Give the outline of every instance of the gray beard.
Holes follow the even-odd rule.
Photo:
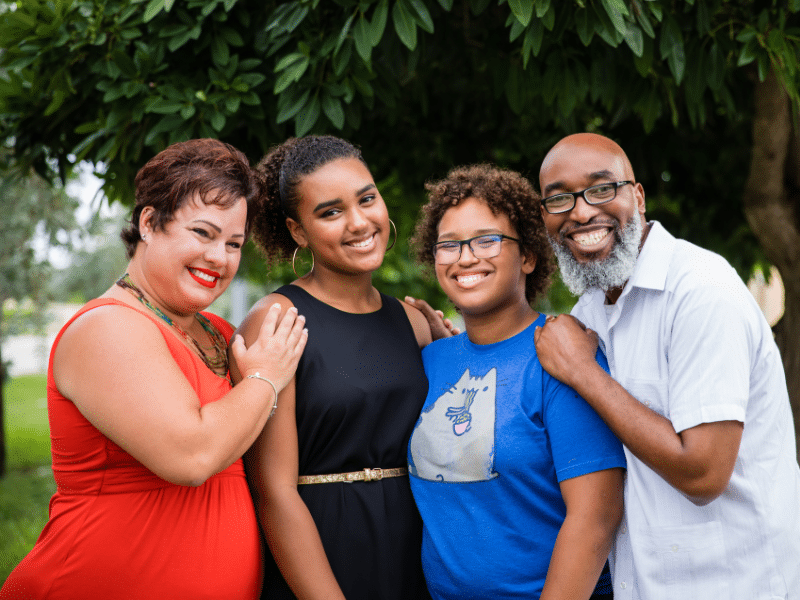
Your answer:
[[[583,263],[579,263],[568,248],[558,239],[548,237],[557,259],[562,280],[573,295],[579,296],[594,288],[604,291],[622,287],[630,278],[633,273],[638,256],[643,228],[641,216],[635,213],[627,225],[623,229],[617,222],[612,233],[615,238],[615,243],[610,254],[605,259]]]

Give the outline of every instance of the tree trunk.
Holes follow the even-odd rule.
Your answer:
[[[753,148],[749,173],[743,197],[745,215],[752,230],[758,239],[768,259],[779,271],[785,287],[785,313],[773,329],[782,356],[794,418],[796,436],[800,431],[800,185],[800,146],[797,129],[793,130],[790,102],[787,95],[775,77],[771,75],[763,82],[756,81],[754,93]]]

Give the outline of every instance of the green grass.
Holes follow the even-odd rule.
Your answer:
[[[50,468],[50,445],[46,403],[46,379],[43,375],[15,377],[4,386],[4,397],[7,461],[7,475],[0,480],[0,582],[4,582],[10,572],[32,548],[47,520],[49,499],[55,491],[55,485]]]
[[[4,387],[4,394],[7,452],[7,469],[11,471],[51,464],[49,429],[47,413],[46,386],[46,377],[42,374],[13,377]]]

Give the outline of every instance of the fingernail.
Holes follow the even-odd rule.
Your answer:
[[[272,308],[276,308],[280,309],[281,307],[280,303],[274,303],[272,306]]]

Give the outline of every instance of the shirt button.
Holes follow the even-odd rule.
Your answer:
[[[671,548],[672,552],[677,552],[679,548],[678,545],[672,545]]]
[[[620,584],[620,588],[622,589],[626,589],[627,587],[627,586],[626,582],[621,582]]]
[[[644,405],[649,408],[651,405],[650,401],[646,401],[645,400]]]
[[[620,528],[620,532],[621,534],[625,534],[627,533],[627,529],[625,525],[622,525]]]

